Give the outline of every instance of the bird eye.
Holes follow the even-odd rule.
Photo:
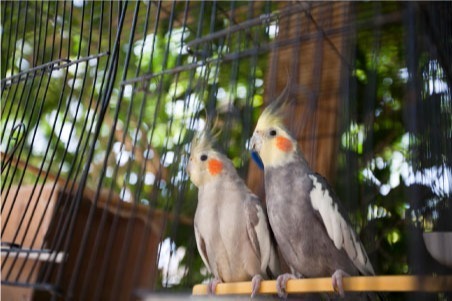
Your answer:
[[[202,161],[206,161],[208,157],[207,155],[203,154],[200,156],[200,160]]]
[[[270,130],[269,134],[272,136],[276,136],[276,130],[272,129],[274,130]]]

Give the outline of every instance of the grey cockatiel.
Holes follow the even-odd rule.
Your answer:
[[[374,271],[361,242],[348,222],[347,215],[342,209],[338,199],[324,178],[310,169],[298,147],[297,142],[283,125],[281,98],[273,104],[266,108],[259,119],[251,140],[251,150],[257,153],[264,166],[267,213],[271,227],[282,254],[292,273],[278,276],[277,285],[279,295],[284,295],[286,282],[291,278],[332,276],[333,287],[343,296],[342,276],[351,275],[374,275]]]
[[[213,139],[207,130],[196,136],[192,142],[190,159],[187,168],[191,180],[198,189],[198,203],[194,219],[194,228],[198,250],[205,265],[215,278],[209,285],[209,291],[214,294],[216,285],[221,282],[252,281],[253,288],[252,297],[259,290],[261,279],[267,279],[271,276],[279,276],[279,262],[271,237],[266,215],[259,200],[247,187],[244,182],[239,176],[232,163],[227,157],[213,148]]]

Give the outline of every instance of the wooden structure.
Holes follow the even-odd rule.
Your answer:
[[[95,296],[89,294],[100,293],[101,300],[115,299],[122,300],[130,296],[132,291],[140,286],[148,288],[155,283],[157,255],[163,221],[162,212],[152,212],[148,206],[135,206],[130,203],[123,202],[116,196],[100,195],[96,203],[94,193],[86,188],[80,206],[80,211],[76,218],[71,248],[67,254],[49,249],[56,242],[59,226],[57,221],[64,217],[64,207],[74,200],[73,196],[65,192],[62,187],[53,183],[49,183],[41,187],[24,186],[12,188],[7,198],[2,197],[5,212],[10,212],[11,217],[8,223],[2,217],[2,225],[4,232],[2,243],[9,243],[11,248],[6,248],[2,244],[2,279],[15,279],[19,286],[2,285],[2,300],[48,300],[50,292],[38,290],[42,279],[56,279],[59,264],[65,262],[63,280],[53,291],[64,294],[70,285],[75,285],[75,300],[89,300]],[[83,257],[91,260],[83,260],[78,270],[75,269],[78,255],[89,213],[92,206],[96,206],[94,222],[89,232]],[[101,219],[106,219],[104,234],[114,230],[115,234],[112,239],[107,235],[97,236]],[[122,268],[121,289],[116,291],[117,269],[120,264]],[[75,272],[85,275],[73,284],[69,282]],[[130,247],[127,254],[122,254],[121,249],[116,247],[127,243]],[[24,227],[18,227],[23,214],[25,223],[30,225],[26,232]],[[84,285],[88,286],[87,295],[79,296]],[[35,286],[25,287],[19,283],[35,283]],[[25,210],[37,206],[33,215],[31,210]],[[128,225],[131,219],[133,220],[129,230]],[[98,271],[104,271],[101,276]],[[99,276],[103,281],[99,282]]]
[[[343,34],[343,28],[348,24],[349,12],[351,4],[346,2],[336,2],[329,5],[320,5],[314,3],[297,3],[305,9],[300,13],[280,20],[278,40],[291,46],[276,49],[270,53],[270,61],[267,75],[265,97],[267,104],[275,99],[289,81],[292,109],[287,115],[286,125],[297,139],[300,147],[312,168],[330,180],[335,172],[333,163],[337,152],[339,110],[342,95],[341,86],[341,79],[348,66],[345,60],[346,54],[347,36]],[[264,193],[262,174],[255,164],[251,163],[248,180],[248,184],[255,193],[262,197]]]

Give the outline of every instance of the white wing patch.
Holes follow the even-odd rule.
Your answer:
[[[332,197],[327,189],[318,181],[317,177],[313,175],[309,175],[313,182],[314,186],[310,194],[311,205],[319,212],[328,234],[337,249],[344,248],[348,256],[353,262],[360,272],[364,275],[374,274],[373,268],[361,244],[358,240],[354,231],[353,231],[339,211],[337,203],[334,202]]]

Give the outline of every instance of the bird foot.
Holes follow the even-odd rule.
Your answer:
[[[253,275],[252,282],[252,291],[251,298],[252,298],[256,295],[260,288],[261,282],[263,279],[264,278],[260,275],[258,274],[254,276]]]
[[[343,277],[349,277],[350,275],[339,269],[335,271],[332,276],[332,281],[333,289],[337,292],[338,292],[341,297],[344,297],[345,295],[343,287]]]
[[[276,283],[276,287],[277,291],[279,297],[282,298],[286,299],[287,298],[287,294],[286,289],[287,281],[291,279],[296,279],[298,278],[294,275],[289,273],[285,273],[277,277]]]
[[[216,290],[216,286],[220,283],[222,283],[221,279],[215,278],[207,285],[208,294],[215,294]]]

